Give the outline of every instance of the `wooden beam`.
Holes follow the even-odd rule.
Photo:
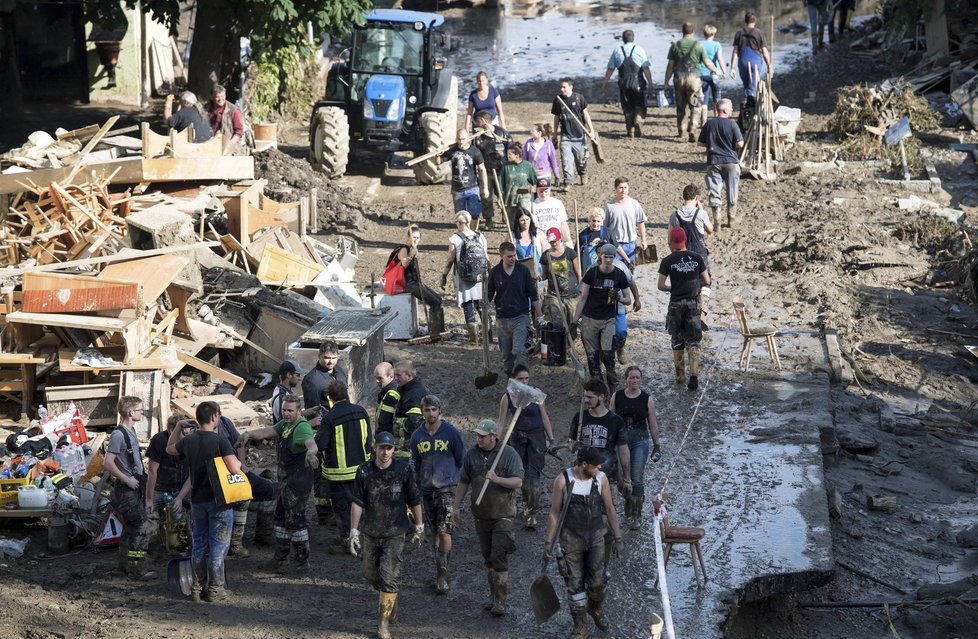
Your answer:
[[[246,384],[246,380],[232,373],[198,358],[178,350],[177,355],[178,360],[186,365],[196,369],[230,384],[235,387],[234,398],[239,397]]]
[[[128,249],[116,254],[93,257],[40,266],[31,267],[30,272],[49,272],[110,263],[127,262],[159,255],[178,253],[219,246],[221,242],[215,241],[208,241],[176,246],[172,246],[149,250]],[[21,275],[28,271],[22,268],[7,267],[0,270],[0,277],[7,277]]]
[[[112,116],[106,122],[83,148],[79,153],[79,159],[67,174],[63,180],[59,180],[66,185],[70,184],[79,171],[84,166],[81,161],[98,143],[119,119],[120,116]]]

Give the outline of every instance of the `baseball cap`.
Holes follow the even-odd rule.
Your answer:
[[[376,435],[375,445],[380,446],[387,446],[394,447],[396,443],[394,436],[388,432],[384,431],[380,432]]]
[[[601,450],[597,448],[589,446],[582,446],[577,453],[577,461],[590,464],[591,465],[602,465],[605,461],[605,457]]]
[[[598,249],[598,255],[615,255],[617,251],[616,247],[612,243],[608,242],[601,245]]]
[[[685,245],[687,238],[686,233],[682,227],[675,227],[670,231],[669,238],[669,243],[672,245]]]
[[[298,363],[293,360],[285,360],[280,366],[279,371],[279,375],[283,375],[291,373],[305,374],[307,371],[301,367]]]
[[[561,234],[558,228],[554,227],[547,230],[546,235],[548,242],[561,241]]]
[[[551,184],[550,179],[545,177],[541,178],[537,181],[537,188],[550,188]]]
[[[477,435],[484,436],[496,433],[497,425],[495,421],[491,419],[483,419],[478,424],[474,431]]]

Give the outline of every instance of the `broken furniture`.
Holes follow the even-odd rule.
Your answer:
[[[30,417],[34,402],[34,394],[36,383],[36,373],[37,365],[45,362],[44,358],[36,357],[29,354],[0,353],[0,396],[17,401],[15,395],[20,395],[22,413]]]
[[[296,341],[289,345],[286,354],[287,358],[296,361],[303,369],[310,370],[316,366],[318,359],[319,345],[330,340],[336,342],[340,348],[339,366],[347,371],[349,383],[350,400],[355,403],[359,398],[367,396],[376,386],[373,377],[373,367],[384,359],[384,328],[396,315],[388,309],[339,308],[334,310],[308,330]]]
[[[680,544],[688,544],[690,549],[691,561],[697,586],[700,586],[697,568],[697,560],[702,571],[703,577],[703,586],[708,581],[708,577],[703,558],[700,542],[705,535],[704,528],[670,526],[668,514],[661,517],[661,534],[664,547],[664,563],[667,567],[673,545]]]
[[[782,370],[782,368],[774,337],[778,334],[778,328],[771,326],[762,326],[750,327],[746,317],[747,310],[744,304],[738,300],[733,303],[743,340],[739,361],[739,367],[746,372],[749,370],[753,340],[763,338],[765,339],[772,363],[776,364],[778,370]]]
[[[257,427],[259,423],[259,415],[245,403],[231,395],[211,395],[194,397],[176,398],[171,401],[174,408],[189,419],[195,420],[196,407],[206,401],[214,401],[220,406],[222,416],[226,417],[239,429],[248,429]]]

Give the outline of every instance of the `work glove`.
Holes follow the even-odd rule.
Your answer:
[[[414,531],[410,539],[410,543],[414,545],[416,549],[422,546],[424,539],[424,523],[420,523],[414,526]]]
[[[546,452],[549,453],[555,453],[556,451],[556,447],[554,439],[553,440],[552,438],[547,440],[547,445]]]
[[[650,456],[650,460],[654,463],[659,461],[662,455],[661,450],[659,445],[654,445]]]
[[[318,456],[318,452],[314,452],[310,450],[306,450],[305,461],[308,466],[315,468],[318,466],[319,462]]]
[[[622,537],[616,537],[613,542],[612,551],[614,558],[621,558],[624,551],[624,545]]]
[[[360,555],[361,546],[360,531],[354,528],[350,530],[350,534],[349,538],[350,542],[350,554],[355,557]]]
[[[624,480],[621,484],[620,491],[622,496],[626,499],[628,499],[632,496],[633,490],[632,482],[629,480]]]
[[[247,431],[240,433],[237,443],[238,446],[244,448],[252,441],[252,437],[250,432]]]

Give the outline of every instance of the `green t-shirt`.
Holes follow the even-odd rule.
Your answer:
[[[692,38],[688,38],[684,37],[678,41],[674,42],[669,51],[667,59],[674,62],[674,69],[675,75],[699,75],[699,65],[708,59],[705,50],[700,42]]]
[[[311,426],[305,418],[300,418],[299,421],[291,425],[281,421],[274,425],[274,430],[279,436],[284,438],[293,435],[291,448],[291,452],[295,453],[299,453],[304,451],[306,447],[305,442],[310,439],[313,439],[315,435]]]
[[[517,206],[522,201],[529,204],[530,193],[519,194],[518,189],[523,186],[536,186],[537,178],[533,165],[524,160],[519,163],[507,162],[502,169],[500,188],[503,192],[504,204],[508,207]]]

